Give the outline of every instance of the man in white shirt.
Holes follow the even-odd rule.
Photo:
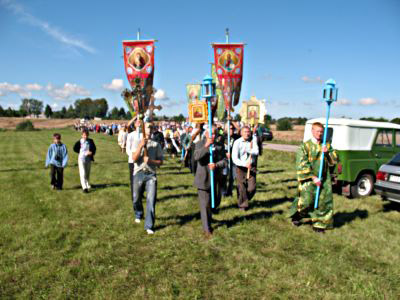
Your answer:
[[[249,127],[245,126],[241,129],[241,137],[234,142],[232,152],[232,160],[236,167],[236,174],[238,193],[238,203],[239,209],[244,210],[248,208],[249,204],[248,202],[252,199],[256,192],[256,163],[259,150],[257,143],[257,139],[255,132],[257,129],[257,125],[253,131],[253,137],[251,137],[251,131]]]

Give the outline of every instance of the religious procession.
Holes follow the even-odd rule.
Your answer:
[[[228,29],[226,35],[226,43],[213,43],[214,60],[211,66],[210,75],[205,76],[201,83],[186,84],[188,121],[172,125],[159,124],[153,120],[155,112],[163,108],[155,103],[156,90],[153,86],[155,71],[155,40],[140,40],[139,33],[137,40],[123,40],[123,54],[125,70],[131,89],[124,89],[122,96],[132,115],[132,119],[127,124],[109,125],[109,131],[118,135],[118,144],[122,152],[128,155],[129,177],[134,220],[136,224],[144,223],[144,230],[150,235],[155,233],[157,193],[157,170],[163,163],[165,154],[180,160],[179,171],[183,167],[188,168],[193,175],[193,182],[198,194],[198,201],[203,233],[207,240],[213,236],[213,215],[218,213],[222,197],[237,195],[237,209],[243,211],[251,209],[252,199],[257,192],[257,159],[263,153],[262,136],[259,125],[264,123],[266,112],[266,100],[259,100],[253,96],[250,100],[241,102],[240,122],[233,120],[232,114],[239,103],[243,77],[243,60],[245,48],[245,43],[230,43]],[[328,122],[331,104],[337,100],[337,89],[335,81],[331,79],[325,83],[322,100],[326,103],[327,114],[325,127],[321,122],[314,122],[311,127],[311,137],[300,146],[297,152],[296,164],[298,187],[298,194],[292,204],[287,216],[294,226],[309,224],[317,234],[333,228],[333,210],[332,181],[333,170],[338,163],[338,156],[327,139]],[[83,193],[89,193],[91,188],[89,181],[92,162],[96,153],[96,147],[92,139],[88,138],[90,131],[99,132],[108,130],[102,126],[92,124],[75,128],[82,131],[82,137],[74,146],[74,151],[79,154],[79,171]],[[54,134],[54,143],[49,147],[46,164],[51,166],[51,185],[56,189],[62,189],[64,168],[68,159],[66,149],[61,147],[60,134]],[[143,204],[145,198],[146,211]]]

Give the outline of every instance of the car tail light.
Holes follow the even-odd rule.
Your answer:
[[[342,174],[343,167],[341,163],[339,163],[337,168],[338,174]]]
[[[376,179],[379,180],[383,181],[387,181],[388,177],[388,173],[383,172],[379,171],[378,172],[376,176]]]

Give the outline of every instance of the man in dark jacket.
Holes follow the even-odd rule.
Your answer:
[[[92,161],[94,161],[94,156],[96,153],[96,147],[92,139],[88,138],[89,134],[88,130],[84,129],[82,132],[82,138],[75,143],[74,148],[74,152],[78,153],[78,162],[80,177],[81,185],[84,193],[88,193],[91,187],[89,183],[91,164]]]
[[[198,190],[199,203],[203,230],[206,238],[210,238],[212,234],[211,222],[212,218],[211,205],[211,189],[210,170],[214,170],[214,191],[215,209],[219,206],[221,198],[221,187],[222,171],[227,165],[226,155],[224,145],[218,142],[214,142],[216,131],[214,127],[212,130],[212,136],[210,139],[208,129],[203,139],[197,143],[195,152],[194,153],[194,159],[197,164],[197,166],[194,183]],[[210,163],[210,154],[209,149],[211,144],[214,144],[213,155],[213,164]]]

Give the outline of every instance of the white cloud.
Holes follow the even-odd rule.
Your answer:
[[[56,103],[53,103],[51,106],[52,109],[56,109],[60,106]]]
[[[37,18],[28,12],[27,11],[24,6],[21,5],[15,1],[11,0],[0,0],[0,4],[10,10],[16,15],[21,17],[21,20],[35,27],[39,28],[44,32],[56,40],[74,49],[79,49],[84,50],[90,53],[96,53],[95,49],[90,46],[80,39],[74,38],[61,31],[61,30],[51,25],[47,22]]]
[[[379,101],[377,99],[371,98],[362,98],[359,100],[359,104],[364,106],[368,106],[377,104]]]
[[[0,83],[0,90],[2,93],[2,95],[5,95],[9,93],[15,93],[21,96],[22,97],[31,97],[31,93],[28,91],[23,87],[18,84],[13,84],[5,82],[1,82],[3,83]]]
[[[84,88],[75,84],[69,83],[65,83],[63,87],[61,88],[54,87],[52,84],[48,84],[46,88],[46,91],[47,89],[49,95],[56,100],[65,100],[69,99],[72,95],[81,96],[89,96],[90,92]]]
[[[301,79],[303,82],[308,83],[317,83],[321,84],[325,81],[318,76],[314,78],[306,76],[302,76]]]
[[[160,89],[158,89],[155,94],[154,96],[156,100],[168,100],[169,98],[164,90]]]
[[[111,83],[112,84],[104,84],[103,87],[105,89],[113,91],[120,92],[124,89],[124,84],[122,79],[113,79]]]
[[[348,106],[352,104],[351,100],[350,100],[343,98],[342,99],[338,99],[335,103],[336,105],[343,106]]]
[[[42,86],[38,85],[40,84],[34,83],[32,84],[26,84],[25,87],[27,90],[32,91],[38,91],[42,90]]]

